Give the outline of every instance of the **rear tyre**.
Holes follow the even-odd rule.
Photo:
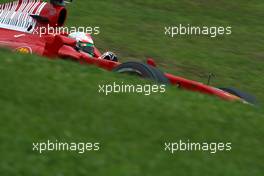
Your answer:
[[[161,84],[169,84],[169,80],[165,77],[164,73],[154,67],[143,63],[137,62],[128,62],[121,64],[112,70],[115,72],[120,73],[124,73],[132,75],[135,75],[144,78],[149,79]]]
[[[257,104],[256,98],[253,96],[247,93],[241,91],[235,88],[230,87],[228,88],[218,88],[220,89],[231,94],[241,98],[247,102],[255,105]]]

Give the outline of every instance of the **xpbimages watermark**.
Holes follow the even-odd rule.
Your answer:
[[[164,151],[174,154],[178,152],[185,152],[198,151],[209,152],[210,154],[214,154],[218,152],[231,151],[232,149],[232,143],[230,142],[193,142],[189,140],[183,141],[184,140],[180,140],[176,142],[168,142],[164,143]]]
[[[56,152],[63,151],[72,152],[76,152],[80,154],[84,154],[85,152],[98,151],[100,150],[100,143],[82,142],[61,142],[57,140],[53,141],[48,140],[44,142],[36,142],[32,143],[32,149],[33,151],[38,153],[41,154],[45,152]]]
[[[113,82],[113,84],[99,85],[98,86],[98,92],[101,94],[107,95],[111,94],[120,93],[134,93],[143,94],[146,96],[148,96],[155,93],[165,93],[166,91],[166,85],[160,85],[152,84],[154,85],[148,84],[144,85],[136,84],[138,85],[128,84],[124,84],[123,82],[120,84]]]
[[[86,27],[82,26],[77,27],[73,26],[69,27],[65,26],[59,27],[53,27],[48,24],[47,26],[43,27],[36,27],[38,28],[34,29],[33,34],[38,35],[41,37],[47,34],[52,35],[66,34],[78,32],[83,32],[89,34],[95,35],[99,35],[100,33],[100,27],[98,26],[91,27],[93,26]]]
[[[232,33],[232,27],[230,26],[193,26],[189,24],[186,25],[180,24],[176,26],[167,26],[163,29],[165,29],[165,35],[170,37],[174,37],[188,35],[203,35],[208,36],[212,38],[215,38],[219,36],[227,35],[231,35]]]

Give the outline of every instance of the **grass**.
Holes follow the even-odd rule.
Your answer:
[[[120,175],[124,176],[145,175],[169,176],[177,174],[195,176],[204,175],[261,176],[263,159],[263,132],[264,113],[263,106],[255,107],[222,101],[210,96],[180,90],[168,86],[165,94],[155,94],[148,96],[137,94],[114,94],[107,96],[98,93],[98,85],[116,82],[134,84],[147,82],[131,77],[126,77],[107,72],[92,66],[84,66],[61,60],[50,60],[35,56],[13,54],[6,50],[0,50],[0,117],[1,121],[0,136],[0,175],[70,175]],[[257,95],[260,102],[264,102],[263,85],[263,53],[262,12],[263,2],[255,0],[251,2],[240,0],[236,2],[224,1],[210,2],[189,0],[183,1],[173,1],[167,0],[158,2],[150,0],[144,2],[137,0],[126,2],[117,0],[95,2],[77,1],[69,6],[69,20],[67,25],[85,25],[100,26],[101,34],[95,37],[96,45],[103,50],[110,49],[116,51],[122,62],[133,59],[142,60],[149,55],[156,58],[162,69],[188,78],[204,81],[207,73],[214,72],[217,76],[213,83],[216,86],[234,86]],[[193,36],[189,37],[171,38],[164,36],[164,25],[175,25],[179,23],[209,25],[231,25],[234,33],[229,37],[211,38]],[[50,152],[39,154],[32,151],[32,142],[41,142],[49,139],[70,142],[101,142],[101,148],[99,152],[80,154],[65,152]],[[232,142],[232,152],[220,152],[213,155],[206,152],[194,152],[170,154],[164,151],[164,143],[188,139],[195,142]]]

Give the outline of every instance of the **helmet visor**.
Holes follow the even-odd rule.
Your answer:
[[[93,56],[94,56],[94,45],[90,43],[80,42],[79,41],[79,46],[80,50]]]

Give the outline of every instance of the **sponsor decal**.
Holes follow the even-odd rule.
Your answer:
[[[18,47],[20,48],[16,48],[15,51],[22,54],[32,54],[32,49],[29,47]]]

